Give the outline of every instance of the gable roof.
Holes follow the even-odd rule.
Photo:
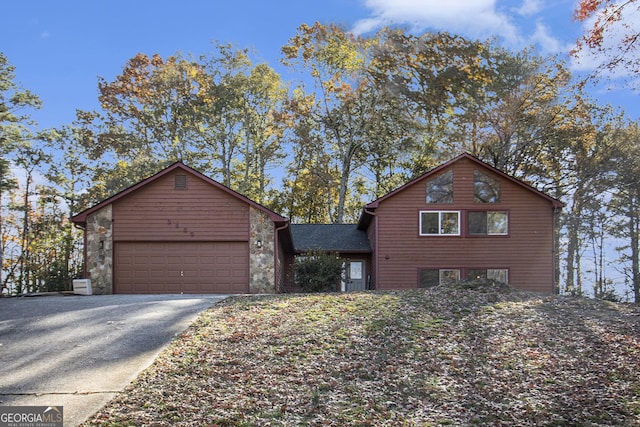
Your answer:
[[[449,167],[453,164],[463,159],[467,159],[481,167],[489,170],[507,180],[514,183],[522,188],[535,194],[540,197],[549,201],[554,208],[561,208],[565,206],[564,203],[536,189],[530,185],[484,162],[468,153],[464,153],[451,160],[406,183],[400,187],[364,206],[358,225],[361,228],[365,228],[369,225],[372,215],[371,211],[376,209],[380,203],[409,187],[431,176],[436,174]]]
[[[365,231],[358,229],[357,224],[290,224],[295,252],[302,252],[314,250],[319,250],[335,252],[346,252],[367,253],[371,253],[371,248],[367,234]]]
[[[183,162],[176,162],[159,172],[131,186],[87,209],[77,214],[71,218],[71,221],[78,224],[86,224],[87,216],[125,197],[143,187],[167,175],[176,170],[180,170],[190,174],[210,184],[216,188],[225,192],[234,197],[267,214],[274,223],[283,224],[288,223],[288,219],[276,213],[243,195],[234,191],[220,183],[185,165]]]

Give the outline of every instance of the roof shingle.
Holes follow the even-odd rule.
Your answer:
[[[291,230],[295,251],[300,252],[314,250],[319,250],[341,252],[354,252],[367,253],[371,252],[371,247],[366,232],[357,228],[357,224],[291,224]]]

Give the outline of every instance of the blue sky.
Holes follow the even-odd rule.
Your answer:
[[[212,52],[212,41],[230,42],[239,48],[249,47],[255,51],[255,57],[280,71],[280,49],[302,23],[338,23],[356,32],[365,33],[389,24],[399,24],[416,33],[443,30],[473,38],[484,39],[495,36],[507,47],[515,49],[536,45],[541,55],[558,54],[564,59],[582,31],[582,24],[573,21],[572,16],[576,0],[241,0],[230,1],[210,0],[155,1],[88,0],[25,0],[3,3],[3,22],[0,28],[0,49],[16,68],[16,81],[40,96],[44,103],[42,110],[33,114],[41,129],[73,122],[76,109],[97,109],[97,77],[101,76],[110,81],[120,72],[126,61],[139,52],[147,54],[160,53],[163,57],[179,52],[197,55]],[[592,94],[601,102],[624,108],[630,118],[636,120],[640,118],[637,93],[619,87],[609,91],[593,89]],[[591,62],[587,60],[574,70],[589,69]]]

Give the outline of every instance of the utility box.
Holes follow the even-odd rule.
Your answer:
[[[74,294],[83,295],[92,295],[91,280],[89,279],[74,279],[73,282],[73,290]]]

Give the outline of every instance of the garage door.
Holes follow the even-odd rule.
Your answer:
[[[114,276],[115,280],[114,293],[248,293],[248,242],[118,242],[115,246]]]

